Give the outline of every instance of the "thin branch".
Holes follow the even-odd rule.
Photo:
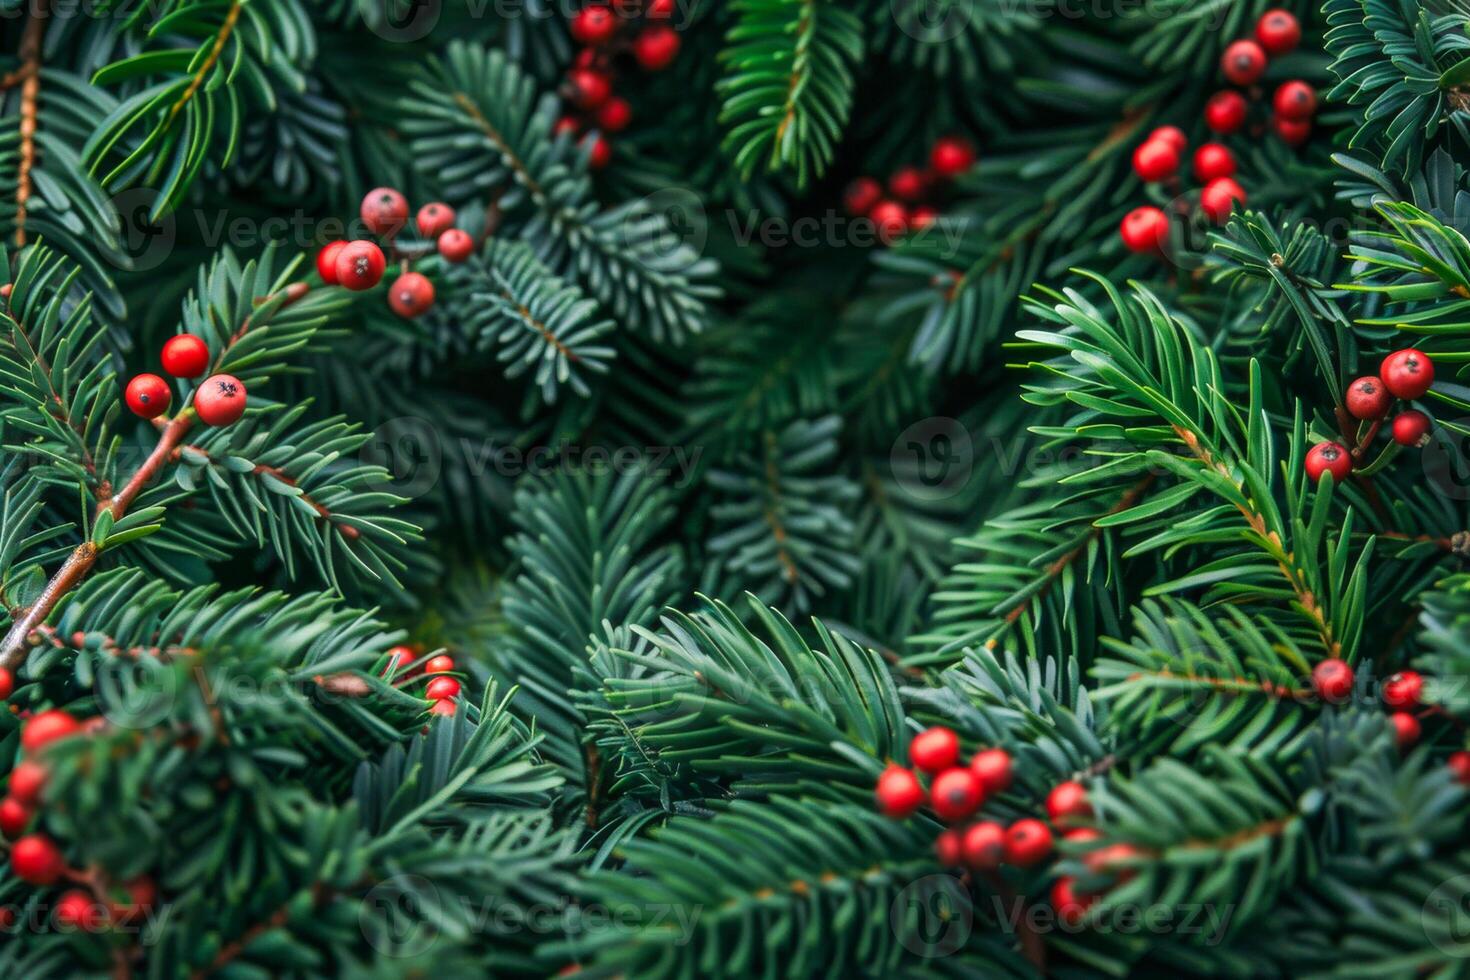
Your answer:
[[[41,45],[48,12],[48,0],[35,0],[34,12],[25,27],[19,50],[21,65],[18,70],[22,75],[21,84],[19,133],[20,141],[16,191],[15,244],[18,248],[27,245],[26,226],[29,200],[32,192],[32,171],[35,159],[35,136],[37,125]]]

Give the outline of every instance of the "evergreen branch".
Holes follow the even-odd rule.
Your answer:
[[[41,43],[44,36],[46,19],[49,12],[49,0],[35,0],[31,15],[23,32],[19,52],[21,65],[17,70],[21,75],[20,136],[21,140],[17,175],[15,231],[15,243],[18,248],[27,245],[26,226],[28,205],[32,191],[32,171],[35,161],[35,139],[40,78]]]

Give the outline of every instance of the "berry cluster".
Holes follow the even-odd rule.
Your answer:
[[[397,237],[408,223],[409,205],[403,194],[394,188],[380,187],[367,192],[360,205],[360,217],[369,232],[381,238],[401,265],[401,271],[388,290],[389,307],[402,318],[415,318],[433,307],[435,292],[432,282],[422,274],[408,269],[412,260],[435,250],[449,263],[461,263],[474,251],[474,240],[466,231],[455,227],[456,212],[445,203],[432,202],[421,207],[415,217],[415,225],[424,242],[405,245]],[[316,259],[317,272],[324,282],[356,291],[370,290],[382,280],[388,261],[378,244],[366,240],[330,242],[320,250]]]
[[[849,184],[844,195],[844,207],[853,217],[866,217],[875,223],[881,240],[887,243],[911,231],[922,232],[936,221],[940,213],[934,206],[936,195],[947,182],[967,172],[976,163],[977,153],[972,144],[959,136],[946,136],[937,140],[931,149],[928,167],[906,166],[895,171],[888,179],[887,189],[889,196],[885,198],[883,185],[870,176],[859,177]]]
[[[247,396],[245,385],[231,375],[215,374],[207,378],[194,390],[193,409],[201,421],[210,426],[227,426],[238,420],[246,410]],[[208,369],[211,359],[207,342],[192,334],[184,333],[170,338],[162,347],[160,359],[163,370],[172,377],[186,379],[198,378]],[[144,419],[155,419],[167,412],[172,402],[172,394],[166,381],[157,374],[143,373],[132,377],[125,389],[125,401],[131,411]]]
[[[1208,142],[1197,148],[1192,159],[1192,174],[1203,185],[1199,195],[1199,208],[1214,224],[1222,224],[1228,217],[1235,202],[1246,203],[1246,192],[1234,178],[1238,166],[1233,153],[1220,142]],[[1135,173],[1146,183],[1167,182],[1177,189],[1181,158],[1188,147],[1187,137],[1177,126],[1163,126],[1152,131],[1144,142],[1135,148],[1132,160]],[[1154,206],[1142,206],[1129,211],[1120,227],[1120,234],[1126,247],[1134,253],[1162,255],[1168,240],[1169,218],[1162,209]]]
[[[1430,390],[1434,380],[1433,359],[1421,351],[1411,348],[1392,353],[1382,361],[1379,375],[1358,378],[1348,387],[1344,408],[1353,419],[1372,423],[1354,451],[1333,440],[1319,443],[1308,452],[1305,461],[1305,471],[1313,482],[1319,482],[1324,475],[1330,473],[1337,484],[1346,480],[1353,470],[1355,463],[1371,443],[1396,399],[1411,401],[1421,398]],[[1431,424],[1430,417],[1420,410],[1410,409],[1396,414],[1391,425],[1392,440],[1399,446],[1420,447],[1428,443]]]
[[[573,111],[556,122],[556,132],[573,136],[592,131],[587,149],[590,167],[603,169],[612,158],[612,146],[606,135],[623,131],[632,121],[632,108],[627,100],[614,94],[614,63],[617,55],[626,53],[640,69],[651,72],[663,71],[675,60],[681,48],[681,37],[668,22],[674,13],[674,0],[649,0],[639,16],[628,17],[630,3],[619,3],[617,12],[606,2],[593,2],[579,11],[570,22],[571,35],[582,46],[566,79],[562,94]]]
[[[1407,749],[1417,742],[1422,732],[1422,726],[1414,711],[1422,708],[1423,676],[1414,670],[1405,670],[1390,676],[1382,685],[1381,698],[1390,715],[1397,745],[1402,749]],[[1350,696],[1356,679],[1352,669],[1344,660],[1333,658],[1320,663],[1313,669],[1312,678],[1313,688],[1324,701],[1335,704],[1344,703]],[[1459,776],[1462,765],[1465,770],[1462,781],[1470,782],[1470,753],[1454,753],[1449,763]],[[1456,756],[1465,755],[1465,763],[1457,762]]]
[[[1006,791],[1012,780],[1012,757],[997,747],[976,752],[968,766],[959,766],[960,746],[956,733],[945,727],[935,725],[912,739],[908,751],[915,768],[931,776],[927,792],[917,772],[892,764],[881,774],[875,790],[879,809],[893,820],[910,816],[927,803],[941,820],[954,825],[975,815],[990,795]],[[1050,823],[1034,818],[1021,818],[1006,827],[995,821],[981,821],[943,831],[936,841],[936,852],[941,864],[991,873],[1004,864],[1025,868],[1036,866],[1053,854],[1054,845],[1053,827],[1062,832],[1062,841],[1082,844],[1102,839],[1100,831],[1080,825],[1094,816],[1085,786],[1073,779],[1055,785],[1044,802]],[[1059,917],[1071,924],[1079,923],[1099,895],[1079,891],[1073,877],[1060,876],[1051,888],[1051,901]],[[1085,855],[1084,864],[1090,872],[1127,874],[1120,867],[1140,855],[1134,847],[1120,843],[1096,848]]]
[[[26,833],[35,816],[50,772],[33,757],[49,743],[85,732],[90,727],[62,710],[47,710],[28,718],[21,730],[21,747],[26,757],[11,770],[7,795],[0,802],[0,832],[14,842],[10,849],[11,872],[18,878],[36,886],[50,886],[65,878],[89,882],[98,891],[95,895],[81,888],[66,890],[57,900],[54,916],[58,929],[96,931],[114,922],[127,924],[138,920],[156,901],[157,889],[152,877],[144,875],[123,883],[116,889],[104,888],[93,875],[82,874],[67,867],[61,850],[49,836],[38,832]]]
[[[455,677],[447,676],[455,670],[455,664],[451,657],[441,654],[433,656],[423,663],[421,674],[416,663],[419,654],[412,646],[398,645],[389,650],[382,674],[401,682],[433,675],[426,685],[424,695],[430,703],[429,713],[436,716],[453,716],[456,712],[456,699],[461,692],[461,684]]]
[[[1297,48],[1302,36],[1300,24],[1290,12],[1280,9],[1266,11],[1257,21],[1254,39],[1239,39],[1227,47],[1221,58],[1221,70],[1228,81],[1251,92],[1252,101],[1259,101],[1259,96],[1254,87],[1264,74],[1270,56],[1286,55]],[[1302,80],[1289,80],[1277,88],[1272,99],[1271,129],[1289,146],[1300,146],[1310,137],[1312,119],[1317,109],[1317,97],[1312,87]],[[1249,112],[1248,100],[1239,93],[1228,89],[1215,94],[1208,102],[1204,114],[1206,123],[1212,131],[1224,135],[1236,132],[1245,126]]]

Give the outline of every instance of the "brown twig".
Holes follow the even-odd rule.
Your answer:
[[[37,127],[41,45],[46,19],[49,13],[48,0],[36,0],[33,14],[27,23],[20,43],[19,53],[21,64],[17,70],[21,84],[19,133],[20,139],[16,192],[15,245],[23,248],[27,244],[26,227],[28,204],[32,191],[32,171],[35,159],[35,135]]]

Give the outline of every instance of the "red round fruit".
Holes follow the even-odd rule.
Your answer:
[[[965,830],[961,839],[962,860],[965,864],[974,870],[993,870],[999,867],[1005,858],[1006,848],[1006,831],[1000,824],[988,821],[975,824]]]
[[[1297,147],[1305,144],[1310,137],[1312,126],[1309,121],[1301,121],[1286,119],[1278,116],[1272,118],[1272,126],[1279,138],[1289,146]]]
[[[1423,687],[1423,678],[1417,671],[1407,670],[1393,675],[1384,682],[1382,696],[1384,703],[1391,708],[1405,709],[1416,706],[1420,703]]]
[[[1058,879],[1052,886],[1050,894],[1051,903],[1059,918],[1066,924],[1075,926],[1082,922],[1091,906],[1097,902],[1097,896],[1080,894],[1076,889],[1074,878],[1067,876]]]
[[[1269,55],[1284,55],[1295,49],[1299,44],[1302,33],[1300,24],[1295,16],[1283,9],[1275,9],[1265,12],[1258,20],[1255,27],[1255,38]]]
[[[1461,784],[1470,785],[1470,751],[1461,750],[1453,753],[1448,757],[1447,764],[1456,780]]]
[[[612,144],[603,136],[599,134],[591,138],[588,150],[588,164],[591,169],[598,170],[605,168],[612,158]]]
[[[9,796],[27,805],[36,803],[48,777],[47,769],[39,763],[31,760],[23,760],[17,764],[11,772],[8,786]]]
[[[652,19],[668,19],[674,14],[676,0],[650,0],[645,10],[645,17]]]
[[[581,109],[587,111],[595,110],[604,104],[612,94],[612,86],[609,77],[604,73],[590,69],[580,68],[571,70],[568,76],[572,102]]]
[[[1050,829],[1040,820],[1025,818],[1015,822],[1005,832],[1005,858],[1008,863],[1021,867],[1033,866],[1046,858],[1052,851],[1053,841]]]
[[[1381,379],[1376,376],[1366,376],[1357,379],[1350,385],[1345,398],[1345,408],[1355,418],[1361,420],[1373,420],[1385,417],[1394,399]]]
[[[319,276],[325,283],[334,285],[338,283],[336,264],[338,256],[348,242],[339,240],[330,242],[318,251],[316,258],[316,266]]]
[[[1217,224],[1223,224],[1229,218],[1234,203],[1238,201],[1242,205],[1246,203],[1247,195],[1238,183],[1231,177],[1222,177],[1212,181],[1201,191],[1200,204],[1201,208],[1209,218]]]
[[[1421,447],[1427,444],[1432,423],[1428,415],[1418,410],[1410,410],[1395,416],[1392,425],[1392,436],[1395,442],[1402,446]]]
[[[237,379],[224,373],[208,377],[195,392],[193,406],[200,420],[207,425],[219,427],[232,424],[242,416],[247,407],[247,392],[245,386]]]
[[[1151,142],[1157,140],[1167,143],[1173,146],[1181,156],[1188,147],[1188,140],[1186,134],[1177,126],[1167,125],[1156,128],[1149,134],[1147,141]]]
[[[147,419],[157,418],[167,411],[171,402],[171,392],[166,383],[160,376],[148,372],[136,376],[130,380],[125,390],[125,401],[129,408],[137,415]]]
[[[38,713],[27,720],[22,728],[21,737],[22,748],[28,753],[33,753],[53,741],[73,735],[79,732],[82,726],[71,714],[58,709],[51,709]]]
[[[364,224],[372,233],[385,237],[393,237],[406,225],[409,214],[408,202],[402,194],[394,188],[378,187],[368,192],[363,198],[360,208],[360,216]]]
[[[1255,40],[1239,40],[1230,44],[1221,57],[1221,69],[1227,79],[1236,85],[1249,86],[1258,81],[1266,69],[1267,59],[1264,49]]]
[[[442,654],[430,658],[425,665],[424,669],[425,673],[444,673],[451,672],[455,669],[455,665],[451,657]]]
[[[1133,169],[1140,179],[1146,182],[1157,182],[1173,176],[1177,173],[1179,164],[1179,153],[1172,143],[1160,140],[1145,142],[1136,148],[1132,157]]]
[[[633,55],[642,68],[649,71],[660,71],[668,67],[676,58],[680,50],[681,40],[677,32],[671,27],[664,25],[649,25],[635,39],[632,46]]]
[[[1434,381],[1434,367],[1431,357],[1413,348],[1395,352],[1387,356],[1381,364],[1380,375],[1388,389],[1394,396],[1406,400],[1418,399],[1429,391]]]
[[[468,233],[459,229],[449,229],[439,236],[437,242],[437,248],[441,256],[448,262],[456,264],[467,260],[474,250],[474,241]]]
[[[902,204],[889,200],[883,200],[873,207],[870,213],[870,218],[876,225],[879,238],[884,244],[888,244],[907,231],[909,222],[909,214]]]
[[[416,659],[415,651],[407,645],[397,645],[387,651],[387,663],[384,669],[386,673],[396,673],[404,669]]]
[[[882,186],[872,177],[860,177],[850,182],[846,189],[843,198],[844,206],[849,214],[856,217],[868,215],[876,205],[882,201]]]
[[[1390,715],[1390,721],[1393,727],[1395,742],[1399,748],[1408,748],[1419,740],[1422,730],[1419,720],[1407,712],[1395,712]]]
[[[436,677],[429,682],[426,688],[426,698],[433,700],[438,700],[455,697],[460,693],[461,685],[454,677]]]
[[[926,794],[916,774],[897,765],[890,765],[879,777],[875,792],[879,810],[888,817],[896,819],[907,817],[919,809],[925,801]]]
[[[1308,121],[1314,114],[1317,107],[1317,97],[1312,87],[1299,80],[1291,80],[1278,87],[1273,98],[1273,107],[1278,118],[1299,122]]]
[[[962,860],[962,841],[961,832],[957,829],[948,829],[940,834],[936,839],[935,846],[937,859],[941,865],[950,867],[959,865]]]
[[[1237,92],[1226,90],[1218,92],[1209,99],[1204,110],[1204,116],[1207,127],[1215,133],[1223,135],[1234,133],[1243,127],[1247,119],[1248,107],[1245,98]]]
[[[1063,835],[1063,840],[1072,843],[1084,843],[1102,839],[1102,833],[1094,828],[1082,827],[1066,831]]]
[[[975,164],[977,157],[974,147],[966,140],[960,137],[948,136],[937,140],[931,149],[930,165],[933,172],[943,178],[955,177],[966,172]]]
[[[1331,658],[1321,662],[1312,670],[1312,685],[1318,696],[1328,703],[1337,704],[1346,702],[1352,693],[1354,681],[1354,672],[1346,662],[1338,658]]]
[[[616,17],[609,8],[602,6],[588,6],[577,12],[570,22],[570,32],[577,41],[585,45],[601,45],[611,40],[615,34],[618,26]]]
[[[453,227],[456,217],[454,209],[441,202],[432,202],[419,209],[416,216],[416,223],[419,233],[425,238],[436,239],[444,232]]]
[[[924,772],[934,774],[953,767],[958,759],[959,749],[959,741],[955,732],[945,726],[934,726],[927,729],[912,739],[909,746],[909,757],[914,766]]]
[[[36,885],[50,885],[59,879],[65,869],[63,855],[51,839],[41,834],[31,834],[16,841],[12,847],[10,857],[12,870],[15,875],[28,883]]]
[[[54,915],[56,924],[64,931],[74,930],[93,931],[100,927],[105,920],[105,910],[85,890],[73,889],[62,894],[57,903]]]
[[[123,887],[128,897],[126,902],[117,902],[109,903],[108,913],[114,918],[125,924],[137,921],[155,904],[157,897],[157,885],[150,876],[144,875],[125,883]]]
[[[984,798],[984,791],[977,777],[966,768],[955,767],[942,772],[934,778],[931,788],[931,803],[936,814],[943,820],[951,822],[970,816],[979,808]]]
[[[13,797],[7,796],[0,803],[0,833],[8,839],[14,840],[24,834],[27,825],[30,821],[33,811],[29,806]]]
[[[632,113],[631,104],[625,99],[616,96],[611,98],[596,113],[596,123],[598,128],[607,133],[617,133],[627,128],[632,119]]]
[[[913,202],[920,201],[928,188],[928,180],[923,171],[916,167],[909,166],[900,168],[890,176],[888,184],[889,191],[896,197],[902,201]]]
[[[13,676],[9,670],[5,668],[0,668],[0,700],[7,700],[14,691],[14,683]]]
[[[910,225],[915,232],[923,232],[933,225],[939,218],[939,212],[932,207],[921,205],[914,209],[910,217]]]
[[[386,260],[380,248],[374,243],[364,240],[356,240],[348,244],[338,252],[336,271],[338,284],[352,291],[361,291],[373,288],[380,282],[386,268]]]
[[[554,123],[552,131],[553,136],[569,135],[574,137],[580,130],[580,123],[576,118],[569,116],[563,116]]]
[[[164,371],[174,377],[193,378],[202,375],[208,367],[210,358],[208,345],[200,338],[192,334],[184,333],[175,336],[166,341],[161,352],[161,363]]]
[[[1236,171],[1236,160],[1230,150],[1222,144],[1215,142],[1201,144],[1193,156],[1192,166],[1194,177],[1202,184],[1219,178],[1232,176]]]
[[[1331,473],[1334,483],[1340,484],[1348,478],[1354,466],[1350,452],[1341,444],[1334,442],[1324,442],[1316,445],[1309,451],[1305,459],[1305,469],[1308,477],[1315,483],[1320,482],[1324,474]]]
[[[1094,873],[1103,873],[1116,872],[1121,880],[1132,876],[1133,870],[1118,867],[1140,856],[1140,852],[1128,843],[1117,843],[1094,850],[1083,856],[1084,865]]]
[[[453,716],[457,710],[457,704],[455,700],[451,699],[441,699],[434,701],[428,710],[431,715],[447,717]]]
[[[425,276],[416,272],[408,272],[399,276],[389,288],[388,297],[390,308],[400,317],[412,319],[428,311],[434,303],[435,294],[433,285]]]
[[[1079,781],[1066,781],[1054,787],[1048,795],[1046,801],[1046,809],[1051,820],[1058,825],[1091,817],[1093,813],[1092,807],[1088,801],[1086,789]]]
[[[1126,248],[1135,253],[1142,254],[1157,254],[1163,251],[1167,243],[1169,235],[1169,219],[1163,210],[1152,206],[1142,206],[1129,212],[1121,222],[1120,233]]]
[[[971,760],[970,767],[980,781],[987,794],[1001,792],[1009,788],[1012,780],[1012,758],[1006,750],[993,748],[977,752]]]

